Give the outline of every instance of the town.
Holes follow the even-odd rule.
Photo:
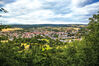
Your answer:
[[[13,41],[14,38],[18,39],[19,38],[31,38],[37,36],[39,36],[46,37],[46,36],[52,39],[61,41],[62,42],[71,42],[77,40],[82,40],[82,34],[81,29],[85,27],[80,28],[78,27],[72,27],[74,26],[68,27],[53,27],[47,26],[49,27],[44,27],[30,28],[27,29],[23,28],[12,28],[2,29],[0,32],[0,36],[7,36],[10,41]]]

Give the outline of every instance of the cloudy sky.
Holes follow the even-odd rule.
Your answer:
[[[0,13],[1,14],[4,16],[1,18],[0,19],[1,20],[5,22],[7,23],[5,24],[88,24],[89,21],[88,20],[89,17],[92,17],[93,14],[97,13],[98,10],[99,12],[99,0],[0,0],[0,7],[2,7],[9,11],[9,13],[3,14],[5,13]]]

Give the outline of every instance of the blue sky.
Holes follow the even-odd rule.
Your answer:
[[[93,14],[97,13],[98,10],[99,12],[99,0],[0,0],[0,7],[3,7],[9,11],[9,13],[3,14],[5,13],[0,13],[1,14],[4,16],[1,18],[0,18],[1,20],[6,22],[6,24],[88,24],[89,21],[88,20],[89,17],[92,17]]]

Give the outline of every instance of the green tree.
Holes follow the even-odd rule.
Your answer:
[[[99,12],[96,14],[94,14],[92,18],[89,18],[90,21],[88,25],[88,34],[86,35],[86,44],[90,49],[87,49],[91,51],[88,51],[86,50],[86,54],[89,54],[90,55],[89,52],[91,53],[92,57],[89,58],[93,60],[89,61],[90,62],[90,65],[94,64],[93,65],[99,65],[98,61],[99,61]],[[88,58],[88,57],[87,57]],[[93,61],[94,60],[94,61]]]

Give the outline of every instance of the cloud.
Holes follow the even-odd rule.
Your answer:
[[[5,6],[3,5],[7,4],[17,1],[15,0],[0,0],[0,7]]]
[[[0,4],[4,4],[4,2],[2,1],[0,1]]]
[[[99,10],[99,0],[98,2],[93,0],[89,1],[91,0],[16,0],[16,1],[14,0],[14,2],[5,4],[4,7],[5,8],[10,12],[7,14],[3,14],[3,20],[4,18],[7,22],[5,23],[10,24],[15,24],[13,23],[23,24],[62,24],[60,23],[65,24],[73,24],[71,23],[76,24],[80,23],[83,24],[88,23],[88,18],[92,16],[94,14]],[[3,0],[1,3],[4,2]],[[12,0],[8,0],[10,1]]]

